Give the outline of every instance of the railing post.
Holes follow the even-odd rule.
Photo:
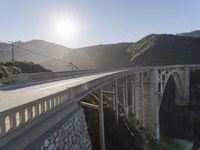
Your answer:
[[[31,120],[33,117],[32,108],[30,107],[27,108],[28,112],[28,120]]]
[[[22,124],[26,123],[25,122],[25,110],[22,110],[20,111],[22,119]]]
[[[51,98],[51,108],[54,108],[54,98]]]
[[[45,112],[44,103],[45,102],[41,102],[41,114]],[[56,106],[57,104],[57,99],[56,101]]]
[[[46,111],[50,110],[50,100],[47,100],[46,103]]]
[[[36,104],[35,107],[35,116],[39,116],[39,104]]]
[[[17,114],[13,113],[11,114],[10,115],[10,127],[11,129],[16,128],[16,115]]]

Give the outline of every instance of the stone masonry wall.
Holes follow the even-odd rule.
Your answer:
[[[80,108],[61,125],[61,127],[52,132],[47,138],[42,141],[42,143],[34,150],[92,150],[92,147],[90,139],[88,134],[87,127],[85,119],[85,116],[82,108]]]

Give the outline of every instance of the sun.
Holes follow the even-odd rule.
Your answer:
[[[55,31],[56,33],[59,37],[68,39],[73,38],[77,35],[78,29],[77,25],[76,24],[73,20],[69,20],[62,18],[58,20],[57,19],[55,26]]]

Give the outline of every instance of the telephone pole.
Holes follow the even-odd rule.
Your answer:
[[[14,49],[13,42],[11,42],[12,52],[12,61],[14,61],[15,60],[14,55]]]
[[[72,73],[74,69],[73,68],[74,66],[72,60],[71,60],[68,65],[68,67],[72,67],[71,68]]]
[[[14,51],[14,46],[12,41],[8,41],[10,44],[11,42],[11,61],[14,61],[15,60]]]
[[[74,65],[72,60],[71,60],[68,65],[70,68],[71,66],[71,70],[73,73],[74,69],[74,68],[78,70],[79,72],[80,69],[75,65]]]

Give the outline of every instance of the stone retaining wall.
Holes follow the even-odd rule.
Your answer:
[[[92,150],[92,147],[90,139],[88,134],[87,127],[85,119],[85,116],[82,108],[80,108],[67,119],[60,127],[55,130],[42,141],[39,146],[36,147],[35,150]]]

